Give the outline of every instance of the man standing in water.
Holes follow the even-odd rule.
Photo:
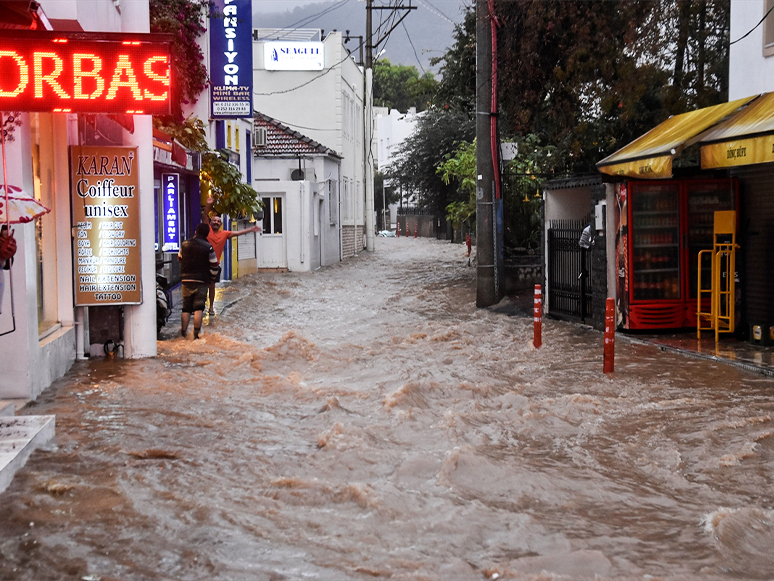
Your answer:
[[[194,237],[184,242],[178,254],[178,259],[181,263],[182,301],[182,319],[181,336],[186,338],[188,326],[192,311],[194,315],[194,339],[199,339],[209,283],[217,275],[218,263],[213,247],[207,240],[210,229],[207,224],[200,223],[196,228]]]
[[[221,216],[216,214],[210,217],[210,213],[214,200],[212,197],[208,197],[203,219],[203,223],[210,225],[210,233],[207,239],[213,247],[215,251],[218,263],[218,269],[216,277],[209,285],[209,315],[215,315],[214,309],[215,287],[216,283],[220,281],[220,277],[222,270],[220,263],[225,245],[228,240],[234,237],[253,232],[260,232],[262,228],[258,225],[239,231],[221,231],[222,224],[222,220]]]

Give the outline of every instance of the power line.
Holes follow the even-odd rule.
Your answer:
[[[337,67],[351,57],[351,54],[347,54],[344,58],[326,70],[309,80],[295,87],[289,89],[264,93],[254,92],[254,96],[268,96],[288,93],[296,90],[308,85],[326,75]],[[357,48],[364,43],[362,41]]]
[[[281,28],[280,31],[287,30],[287,32],[281,36],[278,36],[277,39],[283,38],[298,28],[306,25],[318,19],[328,13],[339,8],[352,0],[340,0],[340,1],[332,5],[318,13],[308,16],[288,26]],[[267,40],[273,37],[266,37],[264,38],[253,39],[258,41]]]
[[[405,23],[401,23],[408,39],[421,70],[422,70],[423,74],[427,74],[418,56],[412,40],[405,26]]]
[[[748,36],[764,22],[764,21],[774,9],[774,4],[766,13],[760,21],[756,25],[745,34],[741,37],[734,41],[729,43],[730,46],[742,40]]]
[[[451,24],[456,25],[456,23],[445,14],[429,2],[429,0],[418,0],[418,3],[424,6],[430,11],[441,17],[446,20]]]

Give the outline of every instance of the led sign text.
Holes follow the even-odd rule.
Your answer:
[[[252,118],[252,0],[212,0],[210,4],[211,8],[210,43],[211,110],[213,118]]]
[[[152,35],[96,35],[89,33],[60,33],[25,31],[0,34],[0,110],[154,114],[168,114],[170,110],[170,68],[169,45]]]

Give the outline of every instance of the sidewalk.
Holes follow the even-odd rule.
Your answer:
[[[760,346],[741,341],[728,334],[722,334],[716,345],[713,333],[705,331],[701,339],[697,339],[695,330],[690,329],[679,332],[647,333],[649,334],[617,332],[617,337],[631,342],[654,345],[662,350],[680,353],[684,355],[719,362],[774,378],[774,346]],[[507,297],[508,301],[504,301],[490,309],[496,312],[510,316],[531,317],[534,298],[530,292],[523,291],[517,295]]]
[[[695,329],[680,333],[671,333],[640,335],[625,335],[630,341],[652,344],[663,350],[681,353],[690,356],[725,363],[749,371],[762,374],[767,376],[774,377],[774,346],[761,346],[738,340],[730,335],[721,335],[717,344],[714,339],[714,333],[704,332],[702,339],[697,339]]]

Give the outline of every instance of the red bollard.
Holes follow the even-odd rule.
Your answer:
[[[612,298],[607,298],[606,301],[605,322],[604,343],[603,373],[614,373],[615,331],[615,300]]]
[[[415,238],[417,238],[418,234],[418,224],[419,223],[415,222],[414,237]]]
[[[536,283],[534,291],[534,310],[533,314],[534,326],[534,331],[533,344],[535,348],[540,348],[542,345],[542,294],[541,285],[537,284]]]
[[[467,234],[466,234],[467,254],[469,256],[471,255],[472,245],[472,241],[469,233]]]
[[[397,237],[400,237],[400,225],[398,221],[396,224],[396,229]]]

